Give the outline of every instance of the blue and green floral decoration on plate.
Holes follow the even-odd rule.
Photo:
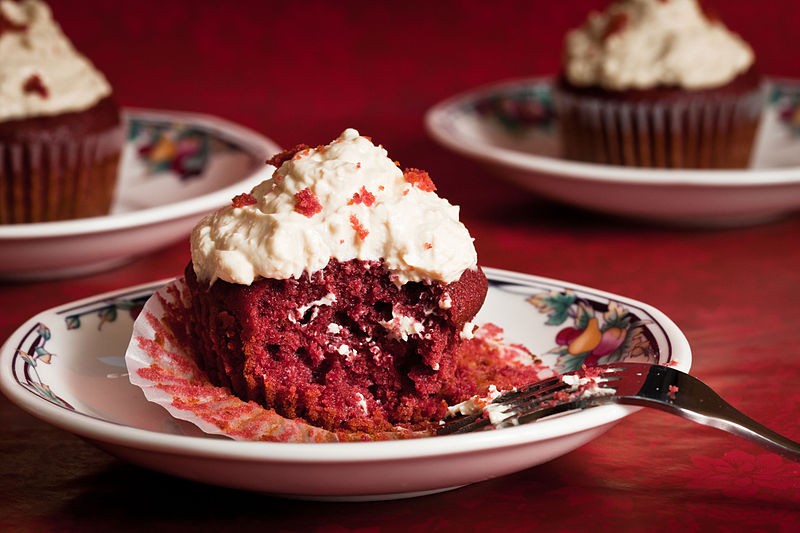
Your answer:
[[[479,115],[495,120],[508,131],[521,133],[533,129],[551,133],[554,129],[556,121],[550,83],[539,82],[528,85],[521,85],[510,88],[504,88],[483,95],[469,106]]]
[[[52,328],[41,322],[37,322],[22,338],[16,347],[16,356],[22,360],[22,375],[16,378],[41,397],[59,406],[72,410],[75,409],[61,397],[44,381],[39,372],[40,365],[44,364],[48,365],[57,362],[58,354],[51,351],[47,345],[52,339]],[[87,317],[96,318],[98,331],[102,329],[103,325],[117,320],[120,312],[128,312],[132,320],[136,318],[153,291],[144,292],[133,295],[126,295],[110,300],[95,301],[78,307],[62,310],[58,314],[63,316],[67,330],[76,330],[85,325]]]
[[[771,86],[768,99],[768,103],[775,108],[779,122],[789,129],[794,136],[800,136],[800,85],[779,84],[775,84]]]

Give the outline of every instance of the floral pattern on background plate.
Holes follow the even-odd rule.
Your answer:
[[[770,91],[768,101],[770,105],[776,109],[777,115],[780,122],[791,132],[793,136],[800,137],[800,85],[783,84],[773,86]]]
[[[532,128],[548,133],[554,132],[556,122],[550,82],[540,82],[521,86],[508,91],[500,91],[487,94],[473,102],[464,104],[474,110],[480,115],[496,120],[511,132],[518,132]]]

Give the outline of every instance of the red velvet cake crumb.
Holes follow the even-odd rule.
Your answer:
[[[432,180],[426,171],[412,168],[408,168],[403,173],[405,180],[409,183],[426,192],[432,192],[436,190],[436,188]]]
[[[247,193],[243,193],[233,197],[232,202],[232,206],[236,208],[240,208],[245,207],[250,205],[254,205],[258,202],[251,194]]]
[[[358,219],[355,214],[351,214],[349,218],[351,226],[354,230],[360,239],[363,240],[368,236],[369,232]]]
[[[309,218],[322,211],[322,207],[314,193],[309,188],[305,188],[294,195],[296,202],[294,209],[297,212]]]
[[[698,1],[698,5],[703,15],[709,23],[713,24],[721,21],[719,14],[713,9],[708,6],[705,0]]]
[[[581,370],[582,375],[587,378],[593,379],[598,378],[603,376],[603,369],[596,367],[587,367],[586,365],[582,365]]]
[[[37,94],[44,99],[49,98],[49,93],[48,89],[38,75],[33,74],[26,80],[23,86],[23,91],[26,93],[32,93]]]
[[[304,144],[297,144],[294,148],[285,150],[275,155],[266,161],[267,164],[274,166],[278,168],[286,161],[291,160],[297,153],[309,149],[308,145]]]
[[[348,205],[358,204],[363,203],[365,206],[369,207],[373,205],[375,201],[375,196],[370,192],[363,186],[362,186],[359,192],[354,193],[353,197],[348,201]]]
[[[628,23],[628,15],[624,13],[616,13],[609,21],[602,36],[602,40],[606,40],[612,36],[623,31],[626,27]]]

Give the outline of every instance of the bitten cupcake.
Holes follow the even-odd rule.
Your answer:
[[[39,0],[0,0],[0,223],[27,223],[70,219],[108,214],[112,204],[123,137],[119,108],[114,100],[109,82],[86,58],[76,51],[53,18],[50,8]]]
[[[227,388],[239,398],[256,403],[288,419],[299,419],[328,431],[380,435],[403,428],[408,431],[433,431],[447,414],[449,406],[486,392],[486,375],[494,386],[504,389],[534,381],[541,367],[519,362],[530,353],[505,356],[510,351],[497,342],[485,343],[472,321],[487,295],[487,279],[478,264],[473,240],[458,216],[460,210],[438,195],[428,172],[412,168],[401,170],[384,148],[349,128],[331,143],[313,148],[302,146],[275,156],[270,162],[277,167],[273,177],[202,220],[194,229],[191,237],[192,260],[184,271],[189,303],[186,324],[195,360],[213,384]]]
[[[644,167],[718,169],[748,167],[763,105],[763,91],[752,48],[714,16],[705,11],[696,0],[616,0],[602,13],[591,13],[584,25],[567,34],[562,71],[554,89],[554,102],[558,116],[563,155],[567,159],[604,164]]]

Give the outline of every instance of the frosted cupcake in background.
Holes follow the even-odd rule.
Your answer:
[[[603,13],[592,13],[583,25],[566,36],[562,71],[554,93],[564,157],[580,161],[614,165],[672,168],[742,168],[748,166],[762,110],[763,94],[752,48],[737,35],[729,31],[720,20],[704,11],[696,0],[616,0]]]
[[[38,0],[0,0],[0,223],[26,223],[70,219],[108,214],[112,204],[123,135],[119,109],[113,98],[110,83],[89,61],[76,50],[53,19],[50,7]]]

